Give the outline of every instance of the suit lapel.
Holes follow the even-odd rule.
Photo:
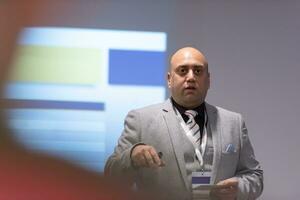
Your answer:
[[[181,137],[182,139],[182,128],[181,128],[177,118],[170,99],[168,99],[165,103],[163,107],[163,114],[166,124],[168,128],[168,132],[171,140],[173,149],[175,153],[177,161],[177,163],[179,167],[181,175],[187,189],[189,189],[189,185],[187,176],[186,169],[183,153],[181,149],[182,143]]]
[[[168,128],[168,132],[173,146],[172,147],[175,153],[177,161],[181,174],[183,180],[187,189],[189,189],[189,184],[187,176],[185,162],[183,153],[181,149],[182,143],[181,139],[182,137],[183,131],[179,123],[174,110],[170,98],[163,104],[163,108],[162,110],[165,121]],[[220,163],[221,155],[221,128],[220,121],[216,107],[206,103],[206,107],[209,125],[210,130],[212,134],[213,145],[214,149],[213,165],[212,172],[212,184],[217,180]]]
[[[221,129],[220,120],[218,117],[218,112],[216,108],[216,107],[206,103],[206,107],[208,118],[208,120],[210,127],[209,127],[211,131],[212,135],[214,151],[213,161],[212,176],[212,183],[215,183],[217,176],[218,178],[218,173],[220,164],[221,154]]]

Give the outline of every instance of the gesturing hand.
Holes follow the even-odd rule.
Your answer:
[[[154,148],[154,147],[147,145],[137,145],[132,151],[131,155],[131,159],[135,167],[141,167],[156,168],[161,167],[165,165],[165,163],[159,158],[158,154]]]
[[[235,200],[237,196],[238,188],[238,180],[235,178],[231,178],[224,180],[217,183],[216,187],[211,191],[211,196],[214,198],[212,199],[225,200]]]

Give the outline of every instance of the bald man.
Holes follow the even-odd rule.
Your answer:
[[[168,100],[162,103],[135,110],[130,111],[126,117],[124,130],[113,153],[107,161],[105,171],[106,175],[129,178],[138,190],[147,190],[157,194],[162,199],[193,199],[194,189],[193,184],[208,184],[217,185],[211,191],[209,199],[238,200],[256,199],[263,191],[263,172],[258,162],[255,158],[252,146],[250,142],[245,124],[241,115],[209,104],[205,100],[207,92],[210,86],[210,75],[206,58],[199,50],[191,47],[184,47],[175,52],[171,58],[167,81],[171,96]]]

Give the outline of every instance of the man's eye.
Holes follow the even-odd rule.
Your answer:
[[[179,71],[180,74],[182,74],[186,73],[187,70],[184,68],[180,68]]]
[[[196,74],[201,74],[202,72],[202,70],[200,69],[195,69],[194,72]]]

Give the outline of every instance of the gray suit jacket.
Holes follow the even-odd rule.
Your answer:
[[[105,174],[108,175],[126,177],[135,183],[138,189],[153,191],[164,199],[191,199],[191,195],[190,184],[188,180],[181,144],[180,136],[184,133],[177,119],[170,98],[166,102],[131,111],[128,114],[125,120],[125,126],[114,152],[107,161],[105,168]],[[210,105],[206,103],[206,108],[210,127],[212,132],[214,151],[212,178],[214,183],[232,177],[237,177],[239,181],[239,189],[238,200],[256,199],[261,193],[263,189],[263,173],[258,162],[255,158],[252,146],[250,142],[245,124],[240,114],[228,111],[224,109]],[[163,152],[163,159],[166,163],[166,166],[158,169],[138,168],[134,168],[131,162],[130,156],[132,148],[139,143],[144,143],[153,146],[159,152]],[[233,151],[226,151],[229,143],[235,147]]]

